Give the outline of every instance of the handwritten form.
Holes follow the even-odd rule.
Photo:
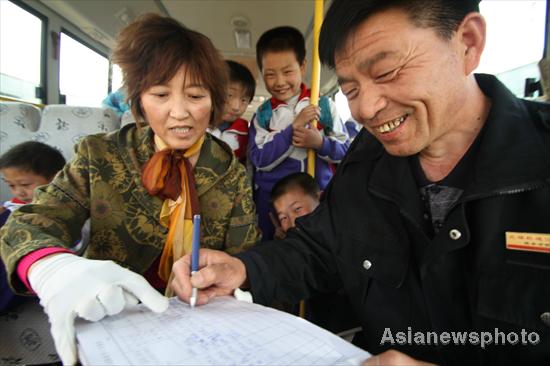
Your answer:
[[[358,365],[370,355],[333,334],[302,319],[280,311],[255,304],[238,301],[231,297],[215,298],[211,303],[191,309],[188,305],[174,298],[170,299],[170,307],[163,314],[155,314],[141,305],[97,322],[77,321],[76,329],[81,361],[84,365],[265,365]]]

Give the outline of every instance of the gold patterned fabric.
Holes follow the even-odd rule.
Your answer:
[[[17,262],[30,252],[47,247],[70,247],[79,240],[81,227],[87,218],[91,219],[90,241],[82,256],[94,259],[111,260],[138,273],[144,273],[159,256],[165,244],[168,230],[160,221],[160,216],[163,200],[148,193],[141,181],[141,169],[154,153],[152,131],[147,127],[138,130],[133,124],[111,133],[86,136],[76,147],[76,155],[53,180],[51,184],[36,189],[34,203],[24,206],[12,214],[0,232],[0,252],[6,267],[11,286],[17,293],[25,293],[26,289],[15,274]],[[207,134],[194,170],[201,215],[201,247],[223,250],[231,254],[239,252],[257,243],[256,215],[250,183],[243,166],[236,159],[227,145]]]

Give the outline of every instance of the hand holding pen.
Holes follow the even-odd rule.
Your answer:
[[[246,269],[244,263],[240,260],[222,251],[209,249],[197,249],[198,255],[198,260],[195,260],[196,268],[192,264],[192,253],[187,254],[175,262],[173,268],[174,278],[171,284],[174,291],[181,300],[190,304],[193,302],[197,305],[202,305],[207,303],[213,298],[219,296],[231,296],[234,290],[242,286],[246,280]],[[195,275],[190,274],[194,270],[196,271]],[[191,300],[193,296],[196,300]]]
[[[211,298],[218,296],[223,296],[232,295],[234,290],[242,285],[246,280],[246,269],[243,262],[237,258],[221,251],[206,249],[200,250],[200,215],[194,215],[193,222],[192,251],[174,263],[173,269],[174,277],[171,285],[174,291],[180,299],[189,303],[191,307],[208,303]]]

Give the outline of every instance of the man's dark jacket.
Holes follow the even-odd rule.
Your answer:
[[[417,186],[407,158],[389,156],[380,144],[364,130],[356,139],[334,178],[319,208],[307,217],[298,220],[297,226],[284,241],[268,243],[237,256],[244,261],[255,302],[269,304],[273,300],[294,302],[320,292],[330,292],[344,286],[364,330],[356,343],[373,354],[392,348],[420,359],[441,364],[533,364],[550,365],[550,258],[548,238],[550,231],[550,104],[529,102],[516,98],[492,75],[476,75],[477,82],[492,103],[471,172],[471,179],[458,203],[451,209],[439,234],[430,240],[422,229],[422,206]],[[506,232],[540,234],[539,239],[546,242],[546,252],[506,249]],[[466,334],[466,340],[449,341],[448,345],[428,343],[426,332]],[[489,332],[494,343],[481,345],[481,337],[488,343],[488,335],[480,332]]]

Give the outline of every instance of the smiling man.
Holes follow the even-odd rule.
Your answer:
[[[275,300],[291,302],[344,287],[364,330],[357,344],[376,355],[365,364],[420,364],[424,362],[443,364],[550,364],[550,105],[517,99],[494,76],[474,74],[484,48],[486,25],[475,0],[387,0],[335,1],[327,12],[320,37],[321,60],[334,69],[350,107],[353,118],[364,126],[341,164],[319,207],[306,218],[296,220],[297,229],[275,244],[268,243],[236,256],[205,250],[201,255],[205,266],[189,281],[188,257],[175,264],[177,280],[172,284],[181,298],[188,301],[192,284],[200,288],[199,303],[205,303],[212,296],[230,292],[237,287],[249,288],[256,302],[265,303]]]

